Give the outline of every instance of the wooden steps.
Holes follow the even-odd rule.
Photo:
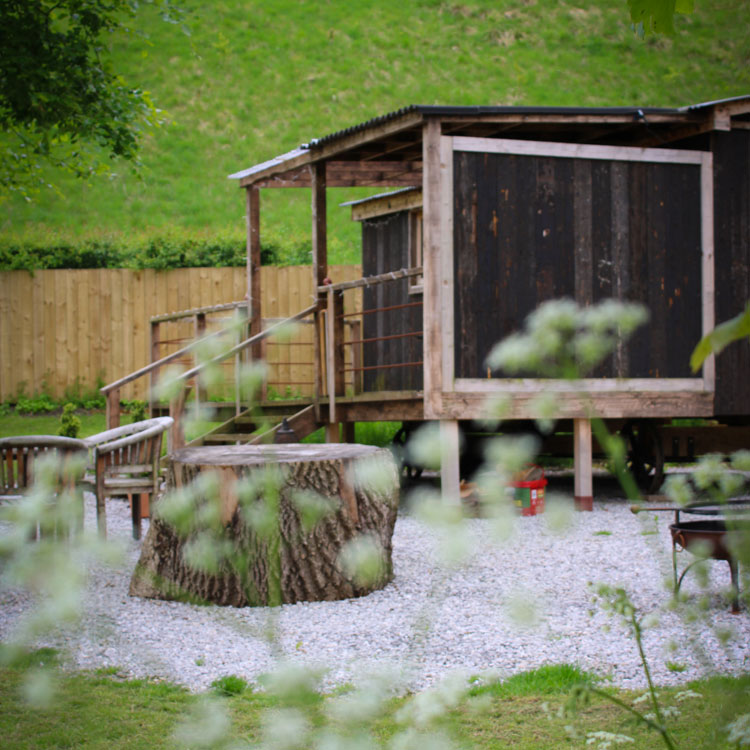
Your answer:
[[[308,402],[293,401],[266,404],[255,407],[229,419],[204,435],[189,442],[188,446],[232,444],[236,443],[247,444],[268,443],[273,442],[276,431],[285,419],[300,441],[323,425],[315,419],[315,407]]]

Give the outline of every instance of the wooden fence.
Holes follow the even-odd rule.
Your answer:
[[[0,273],[0,400],[12,398],[22,386],[31,395],[46,386],[54,396],[59,397],[78,381],[83,387],[93,387],[100,377],[107,383],[150,363],[150,318],[157,315],[241,300],[246,292],[245,268],[192,268],[167,271],[111,269],[73,270],[17,271]],[[313,292],[310,266],[262,267],[261,272],[262,295],[261,312],[262,318],[284,318],[294,314],[311,303]],[[330,276],[337,282],[361,277],[359,266],[335,266],[330,269]],[[146,399],[148,383],[145,378],[123,388],[123,398]],[[307,373],[296,372],[294,377],[306,379]]]

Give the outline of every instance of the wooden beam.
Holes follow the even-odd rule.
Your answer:
[[[456,379],[454,390],[459,393],[469,393],[489,395],[510,394],[519,394],[536,395],[549,392],[582,394],[593,393],[609,394],[614,393],[632,393],[651,392],[662,393],[685,392],[701,393],[705,391],[702,378],[586,378],[574,380],[535,378],[502,378],[480,379],[464,378]]]
[[[404,278],[421,275],[424,272],[422,266],[408,269],[401,269],[381,274],[350,281],[324,285],[317,288],[320,295],[326,294],[330,291],[340,291],[368,287],[376,284],[385,283]]]
[[[704,337],[715,328],[715,283],[714,260],[714,198],[713,175],[713,153],[704,153],[704,158],[701,167],[701,229],[702,251],[702,332]],[[715,356],[712,352],[704,361],[702,370],[705,389],[709,391],[715,391]]]
[[[441,349],[441,386],[443,390],[453,390],[455,355],[454,309],[454,251],[453,236],[454,232],[453,213],[453,138],[442,136],[440,140],[440,244],[439,257],[440,261]]]
[[[551,390],[556,402],[555,419],[588,418],[593,414],[603,418],[692,417],[709,417],[713,415],[713,393],[689,391],[663,392],[656,391],[575,393]],[[494,399],[486,393],[471,393],[443,392],[441,396],[443,418],[468,419],[484,419],[495,416],[501,416],[505,419],[533,419],[549,417],[546,407],[543,413],[538,405],[539,392],[496,394]],[[495,399],[502,404],[502,414],[494,415],[492,405]]]
[[[317,162],[310,167],[312,186],[312,249],[313,285],[315,289],[323,284],[324,280],[328,275],[327,250],[327,239],[326,166],[324,162]]]
[[[150,358],[151,362],[158,361],[160,352],[160,322],[150,322]],[[159,374],[159,369],[150,372],[148,402],[149,400],[149,418],[154,417],[155,398],[154,394],[156,386],[158,382]]]
[[[393,213],[422,207],[423,199],[421,190],[415,190],[404,192],[400,192],[390,196],[386,195],[365,203],[352,204],[352,213],[351,217],[353,221],[360,221]],[[421,176],[419,185],[421,188]]]
[[[312,247],[313,289],[317,290],[323,283],[327,276],[327,230],[326,207],[326,169],[324,161],[310,166],[312,186],[311,196],[312,202]],[[322,421],[322,415],[320,409],[320,398],[322,394],[323,376],[323,371],[325,359],[324,350],[325,333],[322,329],[321,313],[316,311],[314,318],[314,399],[316,420]],[[317,302],[320,311],[323,306],[323,299],[319,294]]]
[[[593,511],[593,476],[592,453],[592,434],[591,423],[589,419],[574,419],[574,500],[577,510]]]
[[[326,181],[328,187],[377,186],[421,186],[422,172],[421,161],[410,161],[392,160],[371,162],[351,161],[329,161],[326,165]],[[309,166],[305,166],[254,183],[255,188],[309,188],[312,184]]]
[[[188,309],[180,311],[153,316],[150,319],[151,324],[156,323],[174,321],[186,318],[193,317],[198,314],[211,314],[224,311],[232,310],[247,306],[247,300],[233,302]]]
[[[542,141],[531,141],[504,139],[473,138],[454,136],[454,149],[460,151],[568,158],[657,163],[676,163],[702,165],[705,152],[691,150],[592,145]]]
[[[262,330],[261,310],[261,253],[260,230],[260,189],[256,186],[251,186],[246,189],[247,233],[247,292],[248,316],[250,320],[250,328],[249,335],[253,336]],[[251,348],[250,354],[252,359],[257,361],[261,359],[261,343],[259,342]]]
[[[441,494],[443,503],[449,505],[459,505],[461,501],[460,494],[460,467],[459,463],[460,451],[460,441],[459,424],[457,420],[440,420],[441,471]]]
[[[322,145],[315,145],[300,152],[295,151],[285,158],[280,157],[274,160],[266,167],[244,177],[240,178],[240,186],[245,187],[276,175],[283,174],[303,166],[341,154],[370,142],[393,135],[421,124],[423,119],[422,112],[407,112],[402,115],[336,138]]]
[[[427,120],[423,128],[423,262],[424,271],[423,314],[424,337],[423,341],[424,381],[424,413],[427,418],[439,418],[441,411],[442,376],[441,333],[442,318],[441,289],[441,212],[442,208],[440,163],[441,131],[440,120],[432,118]]]

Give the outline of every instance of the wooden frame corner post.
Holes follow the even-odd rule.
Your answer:
[[[459,424],[457,420],[440,420],[441,471],[441,496],[443,504],[455,505],[460,504],[460,437]]]
[[[431,118],[426,120],[423,129],[423,306],[424,418],[433,419],[440,418],[442,411],[444,315],[452,316],[452,310],[444,310],[442,300],[444,268],[443,253],[445,222],[443,215],[447,203],[452,204],[444,194],[444,177],[445,140],[450,146],[451,140],[441,138],[441,122],[437,119]],[[448,162],[452,165],[452,147]],[[452,331],[452,319],[446,329]]]
[[[256,185],[251,185],[246,188],[247,254],[247,287],[246,291],[247,307],[247,315],[249,319],[249,335],[253,336],[261,332],[262,327],[261,312],[261,254],[260,231],[260,190]],[[262,358],[262,350],[261,343],[259,342],[251,346],[250,355],[253,360],[258,360]]]
[[[574,502],[577,510],[586,511],[593,511],[593,480],[592,449],[592,435],[591,420],[578,418],[573,420],[574,424]]]

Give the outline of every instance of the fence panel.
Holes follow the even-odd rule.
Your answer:
[[[171,271],[108,269],[84,270],[41,270],[32,275],[24,271],[0,272],[0,401],[14,397],[22,387],[30,395],[47,387],[56,398],[77,383],[86,388],[95,386],[98,378],[110,382],[146,365],[150,360],[150,318],[155,315],[241,300],[246,288],[245,267],[180,269]],[[314,296],[311,267],[265,267],[261,268],[261,317],[289,317],[308,305]],[[275,347],[273,373],[279,393],[287,390],[284,380],[312,384],[312,347],[289,344]],[[331,266],[330,276],[336,282],[360,278],[360,266]],[[147,398],[148,381],[145,377],[123,388],[123,399]],[[193,335],[192,320],[176,324],[169,337],[187,338]],[[312,342],[312,328],[305,325],[294,341]],[[293,387],[295,393],[310,393],[311,387]]]

